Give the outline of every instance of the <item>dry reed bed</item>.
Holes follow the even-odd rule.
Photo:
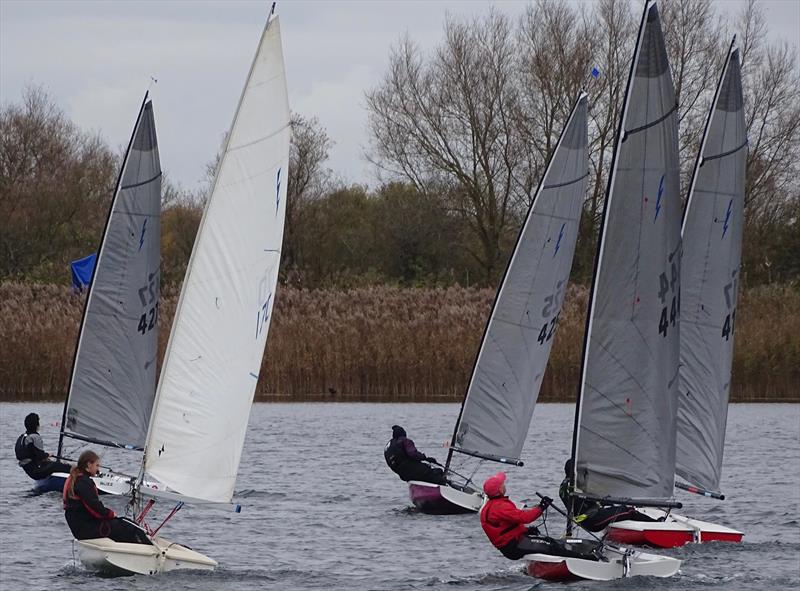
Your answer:
[[[495,291],[463,288],[433,289],[408,289],[376,287],[344,291],[309,291],[280,288],[257,394],[259,400],[460,401]],[[65,287],[0,282],[0,400],[62,400],[67,386],[83,300]],[[737,317],[733,400],[798,400],[800,376],[800,293],[789,288],[772,286],[742,292]],[[540,398],[544,401],[568,401],[575,398],[588,292],[581,287],[570,287]],[[163,353],[176,301],[175,293],[162,297],[161,348]]]

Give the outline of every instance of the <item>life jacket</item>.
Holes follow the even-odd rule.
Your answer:
[[[512,542],[517,541],[527,528],[522,524],[511,522],[507,522],[499,524],[492,520],[491,511],[494,504],[507,502],[512,503],[505,497],[499,497],[490,500],[485,504],[480,513],[480,519],[482,527],[487,536],[496,548],[503,548]]]
[[[401,465],[407,458],[404,448],[399,439],[392,438],[386,445],[384,451],[384,456],[387,464],[395,473]]]
[[[32,437],[29,441],[27,432],[20,435],[16,441],[15,446],[15,455],[21,466],[23,466],[33,461],[35,457],[31,448],[33,444]]]

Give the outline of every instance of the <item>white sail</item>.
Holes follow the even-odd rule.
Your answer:
[[[680,231],[681,215],[678,160],[677,107],[658,10],[654,3],[647,3],[641,24],[620,123],[604,211],[604,219],[592,291],[573,446],[575,490],[593,496],[661,500],[672,498],[674,479],[679,347]]]
[[[680,389],[676,473],[692,484],[714,492],[719,491],[732,367],[737,294],[741,257],[747,147],[746,127],[738,50],[732,45],[710,112],[695,170],[686,209],[683,232],[684,259],[682,266],[681,298],[682,302]]]
[[[238,106],[196,240],[182,290],[162,370],[145,451],[143,473],[181,494],[212,502],[228,502],[232,497],[252,402],[264,352],[276,288],[284,224],[290,136],[288,100],[278,16],[271,17],[265,27]]]
[[[587,127],[587,96],[583,94],[576,102],[552,155],[520,233],[488,322],[457,424],[452,447],[455,451],[499,461],[518,462],[524,444],[549,356],[572,265],[588,174]]]

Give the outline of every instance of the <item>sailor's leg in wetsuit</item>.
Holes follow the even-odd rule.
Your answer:
[[[69,473],[71,466],[65,463],[56,461],[48,462],[36,467],[31,468],[25,472],[34,480],[39,480],[47,478],[56,472]]]
[[[135,523],[125,518],[116,518],[108,521],[109,529],[108,537],[117,542],[122,542],[142,544],[153,544],[145,532]]]
[[[422,462],[411,460],[407,460],[399,466],[397,472],[404,481],[415,480],[437,484],[446,485],[447,483],[444,472],[441,468],[435,468]]]
[[[592,532],[598,532],[603,530],[610,524],[619,521],[627,520],[645,522],[653,522],[657,520],[637,511],[635,507],[629,506],[616,505],[614,506],[604,507],[596,511],[580,522],[580,526]]]

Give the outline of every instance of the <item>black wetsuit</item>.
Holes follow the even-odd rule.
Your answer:
[[[602,505],[600,502],[570,497],[570,480],[568,476],[562,482],[559,488],[559,496],[569,512],[572,503],[571,514],[575,522],[585,529],[591,532],[600,532],[613,522],[625,520],[648,522],[652,522],[656,520],[638,511],[635,507],[626,505]]]
[[[446,485],[447,481],[443,470],[423,463],[423,460],[431,460],[429,458],[417,450],[412,440],[404,436],[400,436],[390,440],[385,447],[384,456],[388,466],[405,481],[414,480]]]
[[[74,488],[74,498],[68,494],[70,480],[68,480],[63,495],[65,518],[74,537],[79,540],[108,537],[115,541],[120,542],[151,544],[145,532],[134,523],[124,518],[118,518],[112,510],[107,508],[100,502],[95,484],[86,473],[80,473],[76,478]]]
[[[19,436],[15,444],[15,453],[18,460],[19,464],[30,478],[37,480],[44,479],[56,472],[63,472],[68,473],[71,467],[67,464],[62,462],[50,460],[49,455],[45,452],[42,437],[36,432],[27,432]]]

